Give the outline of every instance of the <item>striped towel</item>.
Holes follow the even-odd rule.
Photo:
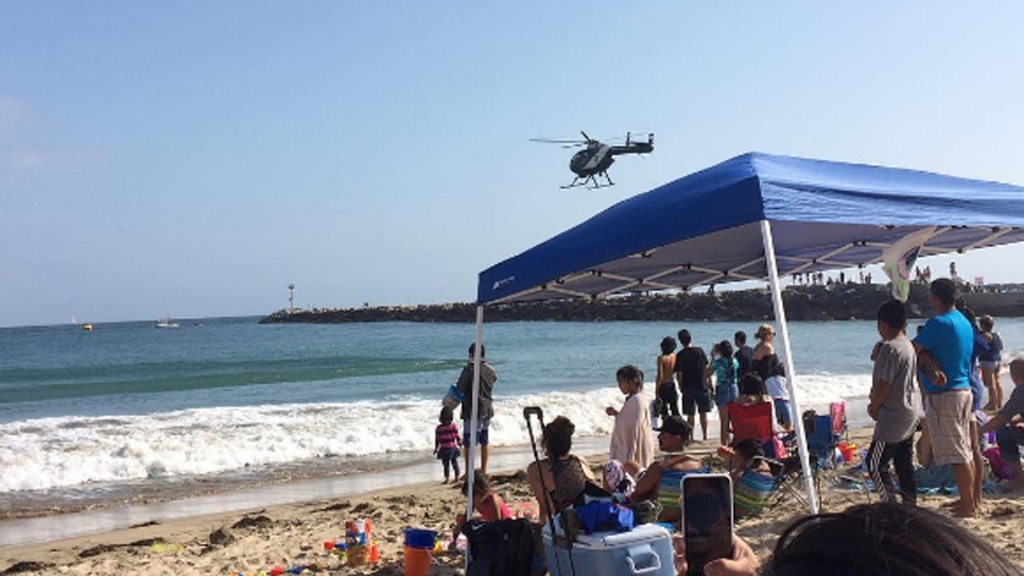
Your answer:
[[[747,470],[734,484],[734,515],[737,520],[743,518],[757,515],[762,509],[776,486],[776,479],[755,471]]]
[[[710,467],[706,466],[699,469],[690,471],[670,470],[663,470],[659,480],[658,495],[657,502],[661,505],[664,510],[680,510],[681,481],[684,476],[691,474],[705,474],[710,473]]]

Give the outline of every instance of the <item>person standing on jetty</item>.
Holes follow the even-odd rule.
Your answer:
[[[476,433],[476,442],[480,449],[480,470],[486,474],[489,455],[489,423],[494,414],[492,397],[494,385],[497,379],[496,371],[485,361],[485,347],[481,345],[480,354],[481,358],[478,406],[478,417]],[[470,454],[468,447],[471,442],[471,418],[473,402],[473,385],[475,344],[471,344],[468,349],[469,361],[462,371],[456,384],[457,389],[462,393],[464,399],[461,410],[461,418],[463,422],[463,445],[467,447],[465,451],[465,469],[469,471],[472,464],[469,460]]]
[[[674,368],[682,394],[683,405],[682,410],[692,430],[695,413],[699,413],[699,417],[702,435],[702,440],[707,440],[707,414],[711,409],[711,379],[708,372],[708,359],[703,349],[692,345],[692,337],[688,330],[683,329],[678,332],[679,341],[683,348],[677,353]]]
[[[930,303],[936,315],[929,320],[913,342],[921,372],[921,382],[924,393],[925,414],[935,465],[951,464],[960,497],[956,505],[957,516],[974,517],[978,503],[974,495],[975,470],[970,431],[972,397],[968,375],[974,343],[973,329],[962,313],[955,308],[958,289],[951,279],[941,278],[932,282],[930,288]]]
[[[896,502],[894,487],[889,471],[889,462],[894,461],[903,504],[916,505],[916,487],[913,462],[914,432],[919,420],[918,394],[914,380],[917,368],[914,347],[905,334],[906,312],[903,303],[897,300],[888,300],[877,311],[877,330],[882,339],[874,355],[873,383],[869,397],[868,414],[876,423],[867,458],[867,467],[875,487],[884,502]]]

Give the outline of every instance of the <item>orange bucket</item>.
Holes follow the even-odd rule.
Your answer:
[[[347,565],[350,567],[354,567],[368,564],[371,552],[369,545],[357,545],[347,547]]]
[[[855,458],[857,445],[853,443],[847,443],[843,442],[838,444],[838,447],[842,456],[844,462],[848,463],[852,463],[853,459]]]
[[[431,551],[425,549],[413,548],[406,546],[403,549],[403,560],[404,576],[427,576],[430,566],[432,558]]]

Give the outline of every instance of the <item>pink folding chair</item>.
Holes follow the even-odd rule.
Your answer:
[[[849,438],[845,408],[845,402],[838,402],[829,404],[829,410],[832,423],[832,430],[833,434],[843,438],[848,442]]]

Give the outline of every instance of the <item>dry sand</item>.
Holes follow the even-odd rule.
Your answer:
[[[449,536],[455,515],[464,510],[465,501],[454,485],[422,484],[335,501],[320,501],[188,519],[41,544],[0,549],[0,570],[16,568],[21,561],[26,573],[53,575],[131,574],[135,575],[254,574],[277,565],[287,568],[300,564],[319,563],[326,574],[402,574],[402,544],[404,527],[427,528]],[[979,518],[962,521],[967,528],[984,537],[1012,561],[1024,568],[1024,500],[990,495]],[[377,564],[352,568],[342,566],[337,558],[324,551],[323,541],[343,538],[345,520],[370,517],[375,539],[380,543],[381,557]],[[767,557],[777,537],[791,521],[807,512],[794,501],[787,501],[771,513],[741,522],[736,530],[763,557]],[[498,492],[510,503],[533,501],[522,471],[494,475],[493,482]],[[835,511],[866,501],[865,493],[822,485],[822,510]],[[462,557],[456,554],[438,553],[430,573],[437,576],[462,573]],[[951,498],[944,496],[922,496],[921,505],[934,509]],[[863,445],[868,431],[858,431],[854,439]]]

